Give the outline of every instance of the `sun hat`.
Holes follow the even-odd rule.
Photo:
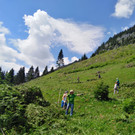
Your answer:
[[[71,90],[70,89],[70,93],[75,91]]]

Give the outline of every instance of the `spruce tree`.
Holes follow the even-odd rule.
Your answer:
[[[25,81],[25,67],[21,67],[16,76],[15,77],[15,84],[18,84],[26,82]]]
[[[81,58],[81,60],[85,60],[88,59],[85,53]]]
[[[13,84],[14,82],[14,69],[12,68],[9,72],[10,79],[10,83]]]
[[[50,71],[50,72],[54,72],[54,68],[52,67]]]
[[[1,66],[0,69],[0,84],[3,84],[4,82],[4,71],[3,73]]]
[[[44,70],[42,75],[44,75],[48,74],[48,67],[46,66]]]
[[[59,67],[64,66],[64,61],[63,57],[64,57],[62,49],[61,49],[58,56],[58,61],[57,59],[56,63],[58,66]]]
[[[12,68],[8,73],[7,71],[5,77],[6,83],[10,84],[14,84],[14,69]]]
[[[35,78],[39,77],[40,74],[38,66],[35,70]]]
[[[35,75],[34,68],[35,67],[31,66],[27,74],[26,75],[26,80],[29,81],[33,79],[34,79]]]

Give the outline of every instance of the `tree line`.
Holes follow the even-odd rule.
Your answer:
[[[33,79],[40,77],[40,74],[39,67],[36,67],[35,70],[33,66],[31,66],[28,71],[29,72],[25,73],[25,67],[21,67],[17,73],[15,75],[15,72],[13,68],[9,71],[6,72],[2,70],[1,66],[0,68],[0,84],[4,84],[5,83],[11,85],[16,85],[27,82]],[[59,69],[59,67],[63,67],[64,65],[64,59],[63,50],[61,49],[58,56],[56,63],[58,67]],[[50,73],[54,72],[54,68],[53,66],[49,72],[48,70],[48,66],[46,66],[41,76],[46,75],[49,73]],[[88,59],[85,53],[79,60],[80,61]]]
[[[6,84],[4,83],[11,85],[17,85],[22,83],[27,82],[31,80],[39,77],[40,75],[39,67],[37,67],[34,71],[34,68],[35,67],[31,66],[28,71],[29,72],[25,73],[25,67],[21,67],[17,73],[15,75],[15,72],[13,68],[9,71],[6,72],[2,70],[1,66],[0,69],[0,84]],[[49,73],[54,71],[53,66],[49,72],[48,70],[48,66],[46,66],[41,76],[46,75]]]
[[[117,48],[121,46],[129,45],[130,44],[134,44],[135,42],[135,24],[134,26],[126,30],[114,35],[112,38],[111,36],[107,42],[103,42],[92,55],[91,57],[92,57],[98,54],[103,53],[109,50],[111,50]]]

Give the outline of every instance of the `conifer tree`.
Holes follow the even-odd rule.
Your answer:
[[[4,80],[5,78],[5,72],[3,70],[1,73],[1,79]]]
[[[85,60],[88,59],[85,53],[81,58],[81,60]]]
[[[15,84],[18,84],[26,82],[25,81],[25,67],[21,67],[16,76],[15,77]]]
[[[12,68],[9,72],[10,79],[10,83],[13,84],[14,82],[14,69]]]
[[[27,74],[26,75],[26,80],[29,81],[33,79],[34,79],[35,75],[34,68],[35,67],[31,66]]]
[[[56,63],[58,66],[59,67],[64,66],[64,61],[63,57],[64,57],[62,49],[61,49],[58,56],[58,61],[57,59]]]
[[[50,71],[50,72],[54,72],[54,68],[52,67]]]
[[[46,66],[44,70],[42,75],[44,75],[48,74],[48,67]]]
[[[39,77],[40,74],[38,66],[35,70],[35,78]]]
[[[1,66],[0,69],[0,84],[3,84],[4,82],[4,71],[3,73]]]
[[[10,84],[14,84],[14,69],[12,68],[8,73],[7,71],[5,77],[6,83]]]

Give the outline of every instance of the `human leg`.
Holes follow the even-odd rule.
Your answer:
[[[63,109],[66,109],[67,107],[67,103],[65,101],[64,104]]]
[[[61,102],[61,107],[63,108],[64,103],[63,99]]]
[[[69,102],[66,109],[66,113],[65,113],[67,116],[69,108],[71,105]]]
[[[70,116],[74,115],[73,114],[74,104],[71,104],[71,109]]]

